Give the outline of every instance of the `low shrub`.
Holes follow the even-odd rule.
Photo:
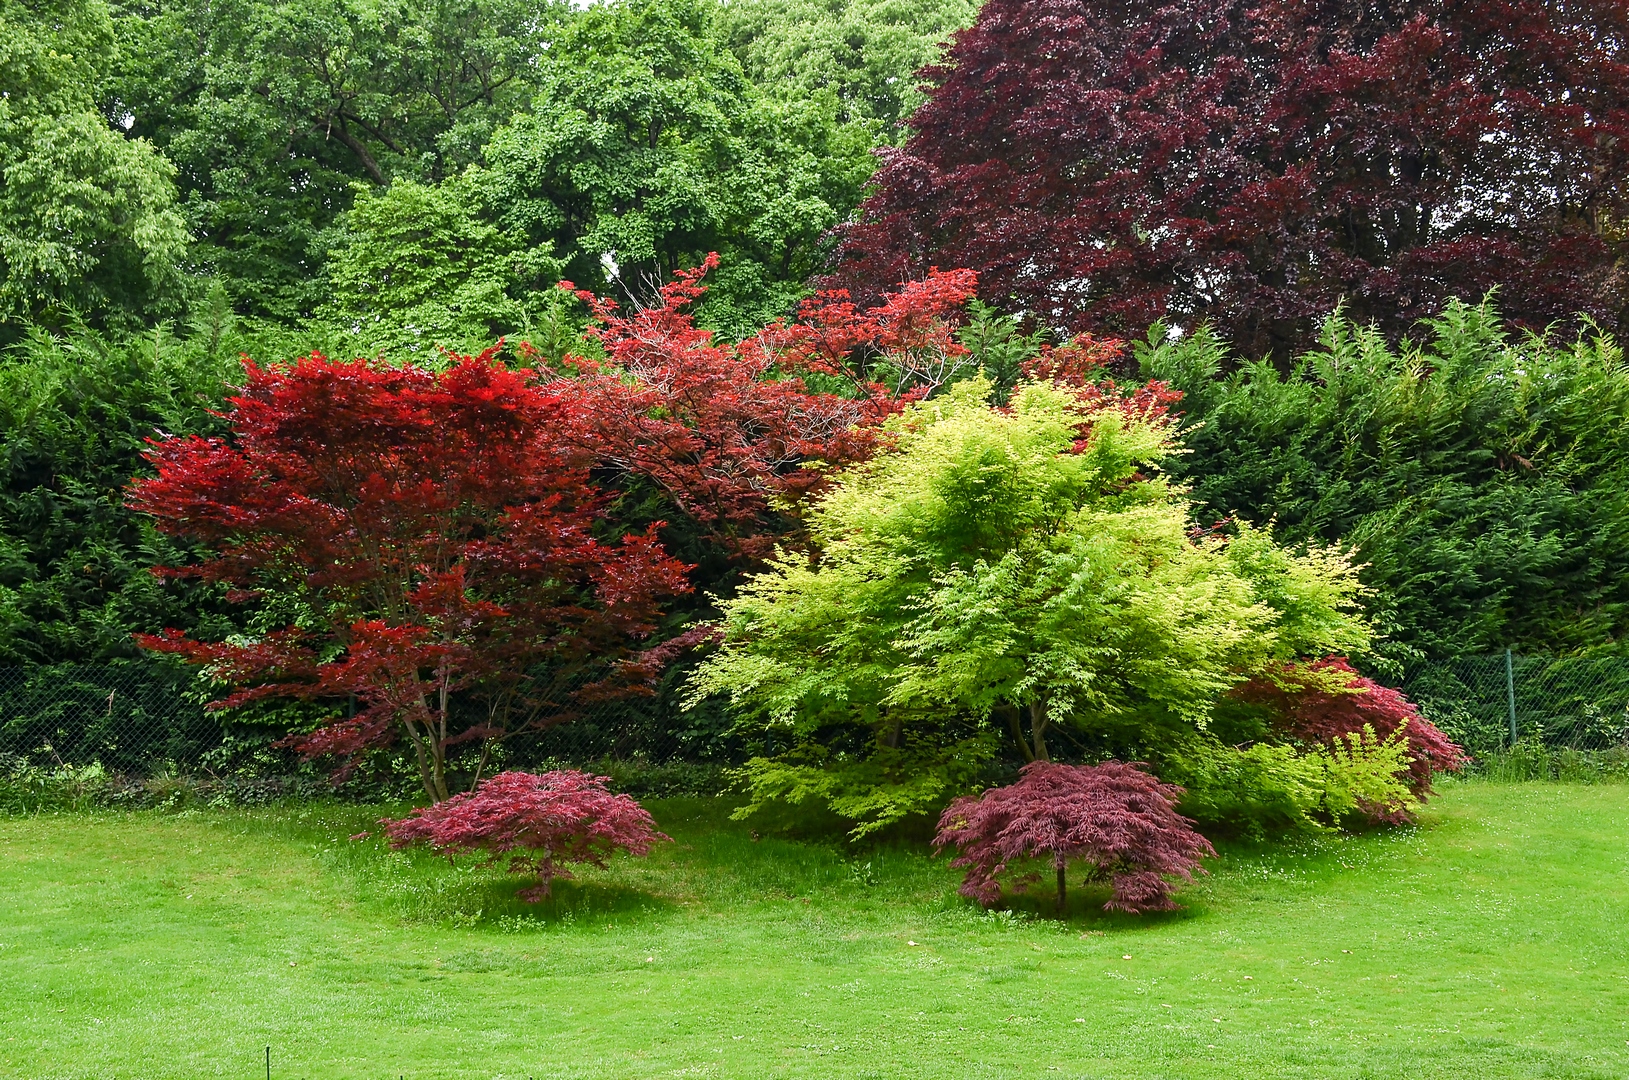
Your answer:
[[[1133,913],[1174,909],[1171,878],[1189,882],[1202,857],[1216,855],[1212,847],[1175,808],[1183,791],[1132,765],[1112,761],[1093,766],[1075,766],[1039,761],[1025,765],[1017,783],[956,800],[944,811],[935,845],[941,849],[955,845],[962,852],[950,865],[969,869],[959,892],[988,906],[1000,901],[1002,887],[998,877],[1016,860],[1049,856],[1055,872],[1059,915],[1066,911],[1068,865],[1073,859],[1089,863],[1088,881],[1111,881],[1114,893],[1103,907]],[[1011,883],[1020,892],[1041,879],[1033,871]]]
[[[1553,781],[1577,783],[1629,782],[1629,746],[1596,751],[1549,747],[1537,740],[1522,739],[1511,747],[1481,756],[1474,763],[1473,775],[1497,782]]]
[[[501,773],[480,783],[475,790],[414,811],[408,818],[380,820],[395,849],[422,843],[450,857],[482,850],[490,855],[484,866],[500,862],[508,855],[510,872],[535,877],[537,884],[516,894],[530,904],[549,897],[553,878],[572,876],[557,863],[583,863],[604,868],[607,858],[619,849],[640,857],[647,854],[656,842],[671,839],[656,830],[653,818],[627,794],[611,794],[604,778],[572,770],[557,770],[539,775],[515,771]]]
[[[200,775],[166,766],[147,776],[134,776],[109,771],[99,763],[81,766],[63,764],[41,765],[19,757],[0,759],[0,814],[16,815],[107,809],[179,809],[193,807],[251,806],[334,797],[332,785],[309,777],[272,777],[246,774]]]

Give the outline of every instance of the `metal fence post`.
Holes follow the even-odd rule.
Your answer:
[[[1504,655],[1506,680],[1508,716],[1510,731],[1510,740],[1513,747],[1518,738],[1514,676],[1512,651],[1507,648]]]

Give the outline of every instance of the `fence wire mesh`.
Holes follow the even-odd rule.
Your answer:
[[[1401,689],[1420,706],[1423,714],[1476,756],[1487,756],[1521,741],[1554,749],[1600,751],[1629,746],[1629,658],[1613,656],[1583,657],[1526,656],[1505,653],[1421,664],[1407,674]]]
[[[162,770],[204,770],[215,773],[276,770],[293,765],[294,753],[273,746],[303,719],[343,714],[344,705],[293,706],[283,716],[210,711],[205,706],[219,691],[202,682],[193,669],[149,660],[131,660],[108,664],[66,664],[32,667],[0,667],[0,760],[25,760],[33,764],[79,766],[98,764],[115,774],[146,775]],[[494,755],[494,764],[523,766],[547,762],[587,763],[609,761],[728,763],[741,756],[728,716],[710,704],[688,711],[681,707],[677,680],[652,695],[595,704],[576,711],[571,722],[506,738]]]
[[[227,771],[257,760],[261,769],[277,760],[265,750],[286,728],[246,725],[238,718],[204,709],[210,695],[189,668],[138,659],[113,663],[0,668],[0,758],[25,759],[38,764],[100,765],[113,772],[140,775],[164,769]],[[1586,751],[1629,748],[1629,657],[1553,657],[1494,654],[1421,664],[1407,673],[1401,686],[1429,718],[1474,755],[1487,757],[1516,743]],[[502,747],[495,762],[512,767],[552,762],[585,764],[610,760],[668,763],[728,764],[741,761],[744,750],[725,709],[712,704],[688,712],[681,707],[677,678],[654,695],[585,708],[570,724],[511,737]]]

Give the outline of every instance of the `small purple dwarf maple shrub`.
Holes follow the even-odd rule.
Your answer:
[[[539,775],[515,771],[501,773],[480,783],[475,790],[417,810],[407,818],[381,821],[394,849],[422,843],[449,856],[480,851],[489,853],[488,866],[509,856],[509,871],[536,877],[537,884],[517,894],[530,904],[548,897],[554,877],[572,877],[559,863],[584,863],[604,868],[607,857],[619,850],[644,857],[656,842],[671,839],[657,830],[653,819],[632,797],[608,792],[604,778],[573,770],[558,770]]]
[[[1215,855],[1212,845],[1174,808],[1183,790],[1131,765],[1113,761],[1093,766],[1074,766],[1036,760],[1024,767],[1016,783],[956,800],[943,812],[934,845],[961,849],[951,866],[969,868],[959,892],[988,906],[1001,899],[1000,876],[1015,859],[1050,856],[1055,870],[1060,914],[1066,907],[1066,866],[1074,858],[1093,865],[1088,880],[1111,880],[1114,892],[1104,908],[1134,913],[1175,909],[1171,879],[1190,881],[1202,857]],[[1032,873],[1013,882],[1019,891],[1036,882],[1041,875]]]

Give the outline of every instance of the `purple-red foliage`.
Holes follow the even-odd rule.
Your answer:
[[[1212,321],[1247,356],[1310,345],[1316,322],[1344,298],[1351,315],[1397,336],[1452,296],[1475,300],[1496,285],[1504,313],[1535,327],[1583,312],[1614,328],[1624,315],[1617,238],[1629,201],[1629,7],[1616,0],[1403,0],[1382,4],[1342,0],[990,0],[926,80],[937,87],[911,120],[912,138],[885,158],[862,218],[847,232],[836,278],[862,296],[939,264],[974,268],[986,298],[1031,312],[1043,325],[1135,335],[1157,318]]]
[[[1183,788],[1163,782],[1133,765],[1112,761],[1093,766],[1074,766],[1036,760],[1024,767],[1017,783],[955,800],[940,817],[935,847],[957,846],[961,853],[950,865],[969,869],[959,892],[988,906],[997,902],[1001,894],[1000,874],[1015,860],[1050,856],[1057,877],[1059,912],[1065,904],[1065,871],[1071,858],[1092,863],[1091,880],[1112,880],[1113,894],[1104,907],[1135,913],[1174,909],[1171,878],[1189,882],[1202,857],[1216,854],[1211,846],[1175,808]],[[1035,873],[1015,883],[1020,890],[1039,879]]]
[[[1264,707],[1281,731],[1306,743],[1328,746],[1347,736],[1361,733],[1368,727],[1382,741],[1402,727],[1412,757],[1407,782],[1413,793],[1422,800],[1432,794],[1431,779],[1435,773],[1460,771],[1470,760],[1465,751],[1422,715],[1404,694],[1360,675],[1344,657],[1333,657],[1287,668],[1276,682],[1257,678],[1238,687],[1231,693],[1239,700]],[[1407,819],[1404,811],[1371,810],[1376,820],[1399,821]],[[1345,692],[1330,692],[1327,688],[1331,674],[1344,678]]]
[[[474,791],[457,795],[398,820],[380,820],[395,849],[421,843],[450,857],[463,853],[487,852],[489,866],[509,857],[509,872],[535,877],[538,883],[517,895],[530,904],[549,896],[553,879],[573,876],[560,863],[588,864],[603,868],[609,856],[619,850],[644,857],[656,842],[671,839],[658,831],[651,816],[630,796],[608,792],[604,778],[572,770],[558,770],[539,775],[515,771],[503,772],[480,783]]]

